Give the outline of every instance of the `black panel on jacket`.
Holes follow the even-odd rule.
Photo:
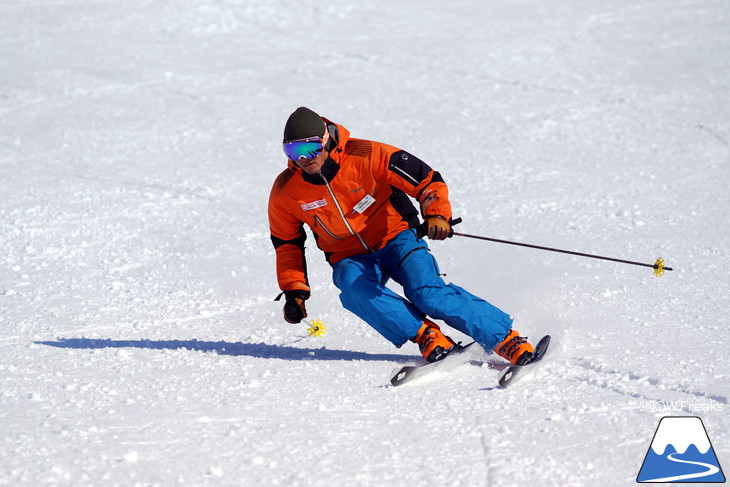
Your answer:
[[[294,245],[303,249],[307,236],[302,224],[300,227],[300,236],[290,240],[284,240],[271,235],[271,239],[274,247],[276,249],[286,244],[290,244]]]
[[[392,192],[390,199],[390,203],[397,212],[401,215],[402,219],[408,223],[410,228],[415,228],[420,225],[419,214],[408,195],[398,188],[391,186]]]
[[[405,151],[401,150],[392,154],[389,162],[388,169],[396,174],[414,186],[417,186],[427,178],[431,169],[426,163]]]

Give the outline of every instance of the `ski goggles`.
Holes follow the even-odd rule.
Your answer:
[[[299,161],[301,159],[311,159],[315,157],[323,151],[329,138],[329,133],[326,131],[323,137],[313,137],[286,142],[283,143],[283,148],[284,152],[289,159],[295,162]]]

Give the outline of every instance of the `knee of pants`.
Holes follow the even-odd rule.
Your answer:
[[[407,297],[413,304],[417,308],[423,313],[434,317],[442,307],[447,304],[444,300],[448,298],[449,290],[442,288],[427,286],[422,287],[411,290],[407,295]]]
[[[333,273],[333,283],[341,290],[349,288],[361,273],[357,268],[357,265],[353,262],[346,262],[339,262],[334,266]]]

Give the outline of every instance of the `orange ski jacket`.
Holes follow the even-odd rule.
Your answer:
[[[384,247],[401,231],[419,226],[418,213],[408,196],[418,199],[422,217],[440,216],[448,220],[452,217],[447,187],[441,176],[424,162],[407,152],[386,144],[367,140],[351,138],[347,129],[324,118],[330,134],[329,156],[319,173],[312,175],[303,171],[289,159],[288,167],[275,180],[270,195],[268,209],[271,237],[276,253],[276,269],[279,286],[282,291],[301,290],[310,293],[306,267],[304,223],[311,229],[318,247],[324,252],[329,263],[333,264],[347,257],[374,252]]]

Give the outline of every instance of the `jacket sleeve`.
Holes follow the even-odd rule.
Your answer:
[[[304,228],[304,224],[287,209],[282,196],[275,185],[269,198],[268,213],[271,236],[276,255],[276,270],[278,283],[281,291],[301,290],[310,293],[310,288],[308,282],[307,270],[304,245],[307,237]]]
[[[405,151],[379,143],[381,154],[380,163],[376,169],[380,177],[385,179],[390,184],[418,200],[422,217],[440,216],[450,221],[452,215],[451,207],[448,197],[448,188],[441,175],[420,159]]]

